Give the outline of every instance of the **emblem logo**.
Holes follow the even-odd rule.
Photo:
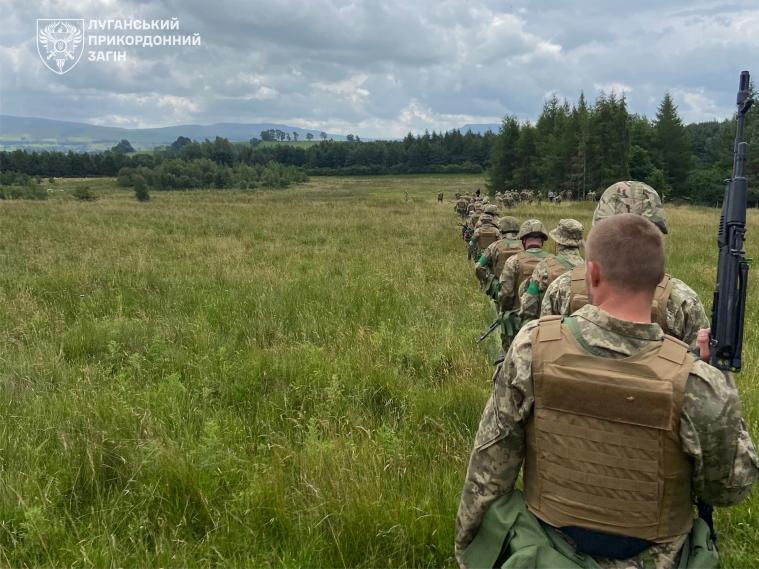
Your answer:
[[[37,49],[41,59],[47,68],[57,74],[61,75],[71,70],[79,62],[84,50],[84,19],[37,19]]]

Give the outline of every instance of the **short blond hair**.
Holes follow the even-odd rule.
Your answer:
[[[656,287],[664,276],[665,258],[663,238],[660,229],[650,221],[638,215],[629,213],[615,215],[600,221],[593,226],[586,244],[586,258],[599,266],[602,275],[612,286],[634,293],[654,293]]]

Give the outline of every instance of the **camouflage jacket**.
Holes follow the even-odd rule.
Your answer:
[[[672,277],[672,290],[667,303],[666,312],[666,325],[664,332],[696,348],[696,340],[699,329],[709,327],[709,322],[703,305],[697,294],[689,286],[679,279]],[[565,273],[549,285],[543,297],[539,316],[554,315],[569,315],[570,309],[571,286],[569,273]]]
[[[529,279],[525,279],[520,286],[520,290],[516,290],[520,270],[519,255],[514,255],[507,260],[499,277],[499,288],[497,301],[498,309],[502,312],[518,308],[519,304],[520,296],[526,287],[526,284]],[[540,251],[543,249],[537,247],[528,249],[525,251]]]
[[[505,234],[502,239],[488,246],[481,254],[475,268],[475,273],[482,290],[487,294],[495,298],[497,294],[497,284],[499,275],[495,275],[495,269],[498,264],[499,257],[504,249],[504,246],[511,245],[515,245],[521,247],[521,241],[516,238],[517,232],[510,232]]]
[[[502,365],[497,368],[493,380],[493,391],[485,407],[476,436],[456,519],[455,542],[457,559],[475,536],[487,507],[497,498],[512,493],[525,456],[525,427],[534,403],[532,375],[532,338],[538,321],[532,321],[522,328],[514,340]],[[733,505],[745,498],[759,477],[759,460],[753,443],[742,418],[739,395],[732,379],[702,361],[695,361],[687,382],[681,411],[680,430],[683,451],[693,459],[693,491],[708,503],[718,506]],[[599,308],[589,305],[575,312],[581,336],[592,348],[607,357],[618,358],[631,356],[663,337],[660,325],[626,322],[615,318]],[[625,560],[597,559],[602,568],[635,568],[644,566],[641,557],[653,554],[657,569],[668,569],[673,566],[677,551],[685,536],[673,543],[654,546],[639,556]]]
[[[541,261],[534,270],[525,290],[521,295],[520,300],[520,315],[523,320],[530,320],[540,317],[540,301],[550,284],[549,279],[549,270],[546,259]],[[579,248],[571,247],[566,247],[559,252],[556,256],[568,261],[573,267],[583,264],[584,260],[581,255]]]

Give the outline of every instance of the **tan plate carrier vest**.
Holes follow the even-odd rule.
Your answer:
[[[517,298],[522,283],[526,280],[530,278],[535,268],[539,263],[542,260],[551,255],[549,253],[541,249],[537,251],[531,251],[523,250],[517,253],[519,268],[515,285],[515,291],[517,294]]]
[[[497,228],[489,225],[488,226],[484,226],[478,229],[478,237],[477,244],[480,250],[484,250],[491,244],[495,242],[500,238],[500,234]]]
[[[505,238],[496,242],[497,253],[495,267],[495,276],[499,277],[508,258],[524,250],[521,241],[517,239]]]
[[[575,267],[573,263],[560,255],[555,255],[546,260],[546,266],[548,270],[548,285],[558,278],[560,276]]]
[[[673,284],[670,276],[666,274],[657,286],[652,303],[651,314],[652,321],[658,323],[666,332],[668,329],[666,315],[667,317],[666,309],[672,290]],[[583,264],[573,268],[570,277],[571,281],[570,290],[569,313],[571,314],[586,305],[589,301],[585,278],[585,265]]]
[[[559,315],[542,318],[534,333],[532,369],[535,399],[534,408],[527,425],[527,448],[524,477],[524,487],[529,509],[542,520],[555,527],[572,526],[664,543],[690,531],[692,523],[691,481],[692,469],[689,457],[682,451],[679,429],[684,389],[693,361],[687,352],[687,345],[669,336],[652,347],[632,356],[619,359],[595,356],[583,349]]]

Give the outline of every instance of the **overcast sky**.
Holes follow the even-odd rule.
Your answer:
[[[739,72],[759,60],[759,4],[756,0],[731,2],[627,0],[496,2],[491,1],[187,0],[144,1],[72,0],[0,0],[0,113],[134,127],[194,123],[271,121],[343,134],[351,132],[368,137],[396,137],[410,131],[450,129],[468,123],[498,122],[506,113],[533,120],[551,92],[575,102],[582,90],[592,100],[602,90],[624,92],[631,111],[653,116],[664,93],[670,90],[686,122],[731,116]],[[44,68],[36,47],[36,18],[66,18],[101,19],[178,17],[181,34],[201,33],[202,45],[124,49],[126,62],[88,62],[87,50],[75,68],[61,76]]]

